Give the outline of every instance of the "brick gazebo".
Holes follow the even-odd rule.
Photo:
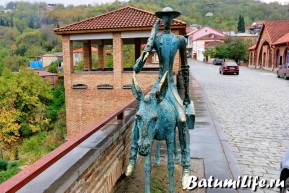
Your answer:
[[[146,43],[153,25],[158,20],[154,13],[128,6],[123,8],[104,14],[61,27],[54,30],[54,34],[62,35],[63,53],[64,78],[66,102],[67,130],[68,138],[74,136],[88,126],[96,122],[118,108],[133,97],[130,87],[131,82],[132,72],[124,69],[123,58],[123,45],[128,44],[134,45],[135,56],[134,59],[140,57],[142,45]],[[82,43],[83,47],[83,55],[84,69],[79,71],[74,70],[73,55],[73,43]],[[145,71],[139,74],[137,77],[143,89],[149,88],[153,84],[158,73],[157,70],[153,71]],[[113,55],[113,70],[109,71],[105,69],[105,52],[104,47],[111,44]],[[186,23],[179,20],[173,20],[172,29],[173,33],[185,35]],[[98,69],[92,69],[92,56],[91,47],[98,47]],[[179,54],[176,55],[174,69],[176,75],[180,69],[180,61]],[[164,27],[160,25],[160,31]],[[148,62],[152,62],[151,58]]]

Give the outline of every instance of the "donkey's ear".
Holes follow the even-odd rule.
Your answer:
[[[132,80],[132,91],[134,96],[137,100],[141,100],[145,97],[144,96],[143,92],[136,79],[135,72],[134,72]]]
[[[163,99],[164,99],[168,89],[168,81],[167,74],[168,76],[168,71],[166,71],[166,72],[163,76],[159,83],[156,93],[156,98],[159,104]]]

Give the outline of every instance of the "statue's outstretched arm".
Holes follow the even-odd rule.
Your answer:
[[[145,63],[147,58],[153,47],[153,43],[156,35],[157,34],[160,22],[160,20],[158,20],[153,26],[150,37],[148,39],[147,44],[139,58],[137,59],[135,64],[133,68],[136,73],[139,73],[142,69]]]

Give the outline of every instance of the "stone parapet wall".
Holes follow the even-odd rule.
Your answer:
[[[74,192],[72,193],[108,193],[112,191],[112,189],[117,181],[121,176],[124,172],[126,164],[127,166],[128,156],[130,151],[131,131],[131,125],[130,127],[123,132],[123,133],[118,136],[117,140],[111,142],[107,142],[108,144],[111,143],[107,148],[79,177],[65,192],[68,193]],[[102,146],[106,146],[105,144]]]

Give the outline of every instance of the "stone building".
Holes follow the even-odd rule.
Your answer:
[[[126,102],[132,99],[133,97],[130,87],[132,75],[132,69],[124,69],[124,55],[123,46],[129,44],[134,46],[135,60],[140,56],[142,44],[146,44],[153,24],[158,20],[154,13],[128,6],[123,8],[104,14],[81,21],[55,29],[54,33],[62,36],[63,52],[63,64],[66,104],[67,134],[69,138],[77,134],[90,125],[100,120],[112,112],[119,108]],[[158,73],[158,68],[146,68],[146,64],[143,71],[136,76],[144,90],[149,88],[154,83]],[[75,42],[82,43],[83,47],[84,69],[81,71],[74,70],[73,59],[73,45]],[[105,69],[104,47],[108,45],[112,46],[113,64],[113,70]],[[185,35],[186,23],[177,19],[173,20],[172,29],[173,33]],[[98,47],[98,65],[99,69],[92,69],[92,58],[91,47]],[[180,68],[180,58],[178,53],[175,59],[174,72],[175,76],[179,72]],[[161,25],[159,30],[163,30],[163,25]],[[152,61],[151,59],[146,61]]]
[[[203,54],[207,45],[211,42],[216,41],[224,42],[223,41],[225,35],[220,31],[208,26],[205,26],[200,29],[192,32],[188,34],[188,43],[187,47],[189,51],[191,54],[192,58],[196,59],[200,61],[204,61],[205,60],[205,56]]]
[[[269,70],[273,70],[277,69],[279,65],[283,65],[285,63],[289,63],[289,20],[279,20],[275,21],[268,21],[264,22],[262,30],[261,30],[259,38],[256,44],[249,49],[249,67],[261,68]]]

